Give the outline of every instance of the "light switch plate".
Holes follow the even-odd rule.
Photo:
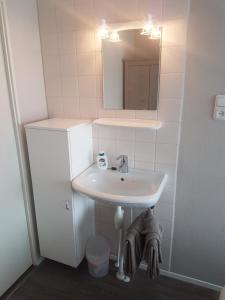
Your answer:
[[[225,107],[215,107],[214,112],[214,119],[217,120],[225,120]]]
[[[213,118],[216,120],[225,120],[225,95],[216,95],[215,100],[215,105],[214,109]]]

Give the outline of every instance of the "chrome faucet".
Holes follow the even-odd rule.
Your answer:
[[[117,160],[120,160],[120,163],[118,167],[119,172],[124,173],[128,173],[128,156],[126,155],[121,155],[117,157]]]

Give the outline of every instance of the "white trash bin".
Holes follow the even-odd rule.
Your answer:
[[[103,277],[108,274],[109,266],[109,260],[110,248],[108,243],[105,238],[104,238],[100,236],[97,236],[90,238],[87,244],[86,251],[86,257],[88,262],[88,266],[89,272],[93,277]]]

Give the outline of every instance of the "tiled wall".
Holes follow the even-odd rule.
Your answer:
[[[23,128],[23,124],[24,124],[45,118],[48,116],[45,94],[45,90],[43,73],[42,62],[40,39],[38,27],[38,18],[36,4],[36,0],[7,0],[5,2],[7,21],[8,33],[10,42],[11,54],[11,59],[15,80],[16,95],[20,114],[20,124]]]
[[[185,48],[189,0],[38,0],[41,37],[48,108],[50,117],[79,117],[83,118],[114,117],[157,119],[163,122],[163,126],[159,131],[139,129],[120,129],[104,127],[94,127],[94,148],[96,154],[99,149],[104,149],[108,155],[111,163],[115,163],[116,156],[120,154],[127,154],[129,158],[129,165],[133,167],[164,171],[169,174],[169,181],[165,191],[156,209],[156,213],[164,229],[163,251],[164,255],[163,269],[170,269],[171,245],[172,241],[175,198],[176,170],[182,107],[185,66]],[[101,55],[101,42],[95,32],[100,19],[104,18],[109,22],[120,22],[132,20],[141,20],[145,18],[147,13],[151,13],[161,21],[163,25],[159,103],[158,111],[120,111],[104,110],[102,103],[102,78]],[[110,240],[112,250],[115,254],[116,242],[116,234],[113,224],[113,208],[96,205],[96,223],[98,232],[107,236]],[[128,220],[135,217],[140,211],[136,209],[128,212]]]

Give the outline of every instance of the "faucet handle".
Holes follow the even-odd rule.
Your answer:
[[[116,160],[123,159],[124,159],[124,155],[119,155],[116,159]]]
[[[120,159],[119,167],[118,168],[119,172],[123,173],[127,173],[128,171],[128,156],[126,155],[119,155],[117,158],[118,161]]]
[[[120,159],[124,162],[128,160],[128,156],[126,155],[120,155],[115,159],[118,160]]]

